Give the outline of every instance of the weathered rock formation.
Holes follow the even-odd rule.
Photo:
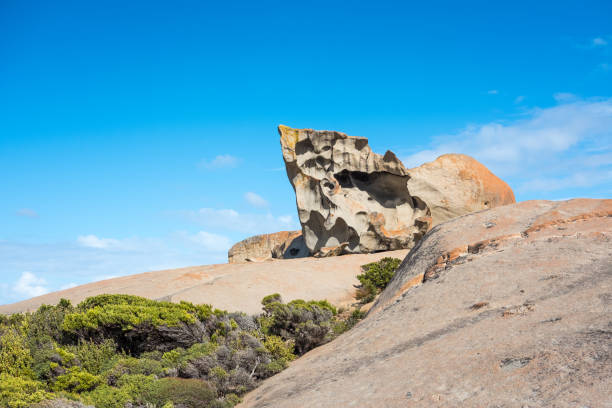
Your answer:
[[[233,245],[228,252],[228,259],[229,263],[249,262],[259,262],[268,260],[274,258],[291,259],[309,256],[309,252],[304,243],[301,231],[282,231],[277,233],[257,235],[248,238]]]
[[[424,201],[431,212],[433,223],[435,225],[453,218],[472,212],[514,203],[515,198],[512,190],[507,184],[497,177],[478,161],[466,155],[458,154],[445,154],[433,161],[408,170],[409,177],[407,186],[411,194],[417,196]]]
[[[477,161],[465,155],[447,155],[416,169],[407,170],[396,156],[388,150],[384,156],[372,153],[366,138],[348,136],[341,132],[294,129],[280,125],[279,130],[282,150],[288,176],[296,194],[297,207],[306,245],[314,256],[334,255],[344,253],[364,253],[413,247],[431,226],[458,215],[515,202],[512,190]]]
[[[565,202],[529,201],[470,214],[434,227],[407,256],[393,279],[366,318],[353,329],[332,342],[309,352],[281,373],[267,380],[243,400],[242,408],[353,407],[604,407],[612,405],[612,243],[612,200],[577,199]]]

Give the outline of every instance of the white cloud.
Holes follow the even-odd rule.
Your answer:
[[[39,216],[37,212],[31,209],[27,208],[21,208],[16,211],[16,215],[23,217],[32,218],[38,218]]]
[[[491,95],[495,95],[499,94],[499,91],[496,89],[491,89],[493,90],[489,90],[488,89],[487,94]]]
[[[574,101],[578,99],[578,97],[574,94],[566,92],[558,92],[554,94],[553,93],[553,97],[558,103]]]
[[[120,246],[120,241],[115,239],[105,238],[100,238],[92,234],[90,235],[79,236],[77,239],[77,243],[81,246],[91,248],[103,249],[107,249]]]
[[[200,246],[205,250],[212,252],[227,252],[232,245],[232,241],[227,237],[220,235],[203,231],[201,231],[189,237],[193,242]]]
[[[17,301],[54,290],[69,288],[75,283],[81,284],[150,271],[179,268],[197,265],[222,263],[227,262],[227,249],[242,236],[237,235],[235,241],[225,236],[209,233],[200,234],[196,231],[192,233],[184,232],[175,232],[160,238],[133,238],[122,240],[110,240],[113,245],[118,241],[120,246],[109,246],[103,248],[80,245],[77,241],[40,244],[0,241],[0,304]],[[97,245],[101,243],[91,239],[86,239],[85,243]],[[22,271],[32,271],[24,278],[19,278]],[[109,243],[103,239],[96,237],[100,240],[103,246]],[[37,276],[45,276],[47,281],[37,278]]]
[[[281,216],[277,217],[278,221],[283,224],[289,226],[289,225],[293,225],[293,217],[289,215],[284,215],[286,216]]]
[[[516,190],[538,192],[576,188],[595,187],[606,188],[610,181],[612,142],[612,99],[581,100],[570,94],[556,94],[556,99],[564,103],[548,108],[536,108],[529,111],[519,120],[472,125],[454,134],[438,137],[427,150],[417,152],[405,158],[406,167],[415,167],[444,153],[464,153],[476,158],[505,180]]]
[[[198,210],[189,210],[176,212],[176,214],[188,219],[190,221],[207,228],[224,230],[225,231],[237,231],[242,233],[257,234],[273,232],[285,229],[296,229],[300,228],[291,215],[285,215],[275,216],[269,213],[264,214],[246,213],[240,213],[232,209],[222,209],[202,208]]]
[[[264,198],[257,194],[253,192],[246,192],[244,196],[245,200],[250,204],[255,207],[259,208],[263,208],[268,207],[268,203]]]
[[[515,98],[514,103],[518,104],[524,101],[525,100],[525,96],[521,95]]]
[[[237,157],[227,154],[224,155],[217,155],[214,159],[210,160],[206,159],[202,159],[198,165],[200,167],[211,169],[231,168],[236,167],[240,161]]]
[[[29,298],[39,296],[48,293],[49,289],[47,288],[45,279],[38,277],[30,272],[24,272],[18,280],[13,287],[13,291],[20,296],[24,296]]]
[[[571,175],[561,177],[537,178],[525,182],[522,186],[524,191],[554,191],[563,189],[569,186],[576,188],[584,188],[591,187],[606,183],[612,183],[612,170],[607,171],[581,171]]]
[[[608,45],[608,41],[601,37],[597,37],[592,39],[592,45],[597,47],[598,46],[604,46]]]

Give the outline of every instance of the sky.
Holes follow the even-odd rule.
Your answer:
[[[0,1],[0,304],[14,302],[44,293],[115,276],[169,268],[225,262],[230,245],[254,234],[299,228],[294,194],[285,172],[276,128],[279,123],[294,127],[335,130],[368,138],[374,152],[394,151],[409,168],[450,152],[470,154],[511,185],[519,201],[534,199],[560,200],[575,197],[612,198],[612,1],[430,1],[311,1],[293,2],[129,1]]]

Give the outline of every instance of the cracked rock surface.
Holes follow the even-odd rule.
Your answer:
[[[529,201],[471,214],[437,225],[410,251],[392,280],[364,320],[334,341],[312,351],[247,395],[239,408],[282,407],[603,407],[612,406],[612,240],[612,200],[575,199],[563,202]]]
[[[291,128],[280,125],[279,130],[282,150],[288,176],[295,191],[298,213],[306,246],[314,256],[327,256],[345,253],[364,253],[413,247],[432,226],[451,218],[471,212],[515,202],[511,188],[476,160],[464,155],[445,155],[432,162],[414,169],[406,169],[398,158],[389,150],[382,156],[372,152],[366,138],[349,136],[341,132]]]

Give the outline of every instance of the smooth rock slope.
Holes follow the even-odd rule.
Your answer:
[[[364,255],[360,254],[326,259],[305,258],[280,260],[272,260],[265,262],[209,265],[143,273],[92,283],[37,297],[13,304],[0,306],[0,313],[12,313],[36,310],[41,304],[57,304],[61,298],[68,298],[75,304],[91,296],[107,293],[136,295],[154,299],[178,302],[182,300],[198,303],[207,303],[221,309],[257,314],[261,312],[261,299],[265,296],[274,293],[280,293],[284,299],[288,301],[298,298],[309,300],[326,299],[337,305],[347,305],[354,302],[355,285],[359,284],[356,276],[361,273],[360,266],[387,256],[403,258],[408,250]]]
[[[434,227],[410,253],[367,317],[353,329],[332,342],[308,353],[283,372],[267,380],[244,399],[241,408],[284,407],[612,407],[612,363],[610,347],[612,343],[612,200],[577,199],[565,202],[529,201],[462,216]]]
[[[280,125],[279,130],[283,157],[289,179],[295,191],[298,213],[306,246],[314,256],[326,256],[347,253],[364,253],[413,247],[433,225],[459,215],[514,202],[514,196],[509,186],[472,158],[462,155],[445,155],[433,162],[409,171],[390,150],[382,156],[372,152],[366,138],[349,136],[341,132],[306,129],[294,129]]]

